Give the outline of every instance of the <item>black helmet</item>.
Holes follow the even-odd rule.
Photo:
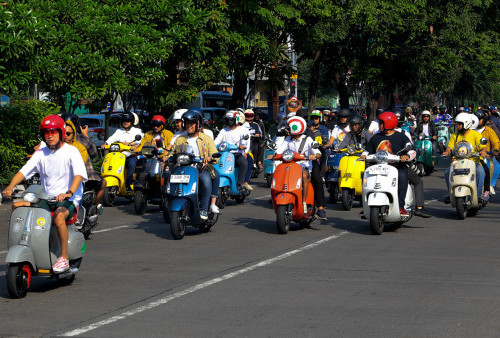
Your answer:
[[[191,110],[189,110],[183,114],[181,119],[182,121],[182,127],[185,128],[186,122],[193,122],[197,123],[197,127],[196,130],[199,130],[202,119],[200,115],[197,111]]]
[[[67,121],[71,121],[75,127],[77,135],[78,134],[82,134],[80,123],[78,116],[74,114],[67,113],[63,113],[59,116],[66,122]]]
[[[341,109],[339,113],[338,112],[338,116],[339,118],[344,117],[348,117],[346,118],[350,117],[350,110],[348,109]]]
[[[393,108],[392,112],[398,117],[399,122],[402,122],[400,121],[404,120],[404,116],[405,117],[401,108]]]
[[[128,112],[124,113],[123,113],[121,117],[121,122],[129,122],[133,123],[135,119],[132,113]]]
[[[487,119],[487,115],[485,111],[484,110],[480,110],[473,114],[480,120],[483,119]]]
[[[363,124],[363,120],[361,116],[357,114],[353,116],[350,120],[351,130],[352,128],[352,126],[356,124],[361,124],[359,125]]]
[[[376,110],[376,115],[377,119],[378,119],[380,115],[384,112],[385,112],[385,111],[384,107],[381,107]]]

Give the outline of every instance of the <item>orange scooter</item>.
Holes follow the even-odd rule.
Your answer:
[[[274,159],[283,161],[275,170],[271,186],[271,193],[273,204],[277,217],[277,224],[278,232],[285,235],[289,229],[291,221],[298,222],[301,226],[306,227],[315,219],[314,192],[311,182],[308,183],[307,196],[304,204],[303,197],[303,170],[301,165],[294,162],[306,160],[305,156],[290,150],[286,150],[281,154],[277,154]]]

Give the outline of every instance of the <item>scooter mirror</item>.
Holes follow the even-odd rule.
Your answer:
[[[407,144],[406,142],[405,149],[408,150],[412,150],[413,148],[413,144],[409,142]]]
[[[135,140],[138,141],[142,139],[142,136],[138,134],[138,135],[135,136]]]
[[[357,143],[356,145],[356,149],[359,150],[363,149],[363,147],[361,143]]]
[[[314,141],[314,143],[313,141],[311,147],[314,149],[318,149],[320,147],[319,143]]]
[[[247,133],[245,136],[244,134],[241,138],[241,139],[246,140],[250,139],[249,138],[249,136]]]
[[[483,137],[480,139],[480,144],[482,145],[486,145],[488,142],[487,138]]]
[[[219,153],[215,153],[210,157],[215,158],[219,158],[223,155]]]

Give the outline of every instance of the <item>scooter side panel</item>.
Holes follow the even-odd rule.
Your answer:
[[[229,178],[224,176],[221,176],[220,178],[220,182],[219,187],[224,187],[228,186],[229,187],[231,186],[231,182]]]
[[[84,253],[86,249],[86,243],[83,234],[75,229],[73,225],[69,225],[68,228],[69,235],[68,242],[68,252],[69,260],[73,260],[78,258],[83,257]]]
[[[14,263],[29,262],[35,270],[37,267],[33,253],[29,247],[22,245],[15,245],[11,247],[10,247],[5,260],[5,263],[9,264],[10,263]]]

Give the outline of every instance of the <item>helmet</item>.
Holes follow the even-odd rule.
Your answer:
[[[244,112],[246,118],[253,118],[255,115],[254,111],[251,109],[246,109]]]
[[[356,124],[361,124],[359,125],[363,124],[363,120],[361,116],[357,114],[353,116],[350,121],[351,128],[352,130],[352,126]]]
[[[80,125],[79,117],[76,115],[74,114],[64,113],[59,116],[63,119],[64,122],[69,121],[71,121],[73,124],[76,130],[77,135],[78,134],[82,134],[81,128]]]
[[[463,112],[466,111],[464,107],[460,107],[458,110],[459,112]]]
[[[392,112],[385,112],[381,114],[379,118],[379,121],[383,122],[384,126],[384,129],[389,130],[395,129],[398,123],[398,119],[396,115]]]
[[[381,107],[376,110],[376,115],[377,119],[379,118],[381,114],[385,111],[384,107]]]
[[[312,118],[316,116],[320,118],[321,121],[322,115],[321,111],[317,110],[313,110],[310,114],[310,118]]]
[[[236,111],[243,113],[244,113],[244,110],[241,108],[236,108]]]
[[[478,128],[479,126],[479,119],[476,115],[472,114],[471,115],[472,125],[470,129],[474,129],[474,130]]]
[[[473,114],[479,119],[477,120],[483,119],[487,119],[487,115],[484,110],[480,110]]]
[[[470,129],[472,126],[472,121],[471,114],[465,113],[460,113],[456,116],[455,121],[455,123],[463,123],[464,129]]]
[[[430,111],[426,110],[424,110],[421,114],[422,118],[424,116],[429,116],[430,118],[431,114]]]
[[[439,108],[440,112],[442,109],[445,113],[446,112],[446,108],[447,109],[445,105],[443,105],[439,106]]]
[[[339,113],[338,112],[338,116],[339,118],[346,117],[348,118],[350,115],[350,110],[348,109],[341,109]]]
[[[290,129],[290,134],[293,135],[299,135],[305,132],[307,126],[306,122],[302,117],[298,116],[293,116],[287,120],[287,124],[289,125]]]
[[[157,115],[153,116],[151,123],[152,126],[163,126],[166,122],[165,118],[161,115]]]
[[[243,125],[245,122],[245,114],[242,112],[238,111],[238,115],[236,116],[236,120],[237,124]]]
[[[138,125],[139,123],[139,117],[136,113],[132,112],[131,114],[132,114],[134,118],[133,125]]]
[[[135,119],[135,117],[129,112],[127,112],[122,114],[121,120],[122,124],[124,122],[129,122],[133,123]]]
[[[228,110],[224,116],[224,121],[227,126],[231,127],[235,125],[236,123],[236,118],[238,114],[239,113],[235,110]]]
[[[292,117],[297,115],[296,112],[291,112],[287,114],[286,119],[288,119]]]
[[[414,110],[410,107],[406,107],[405,110],[406,113],[412,113],[413,111]]]
[[[201,123],[201,119],[200,116],[197,111],[191,110],[189,110],[183,114],[181,119],[182,121],[182,126],[185,130],[186,126],[186,123],[189,122],[197,122],[196,129],[198,131],[200,127]]]
[[[175,121],[176,120],[181,120],[184,113],[188,111],[188,109],[179,109],[175,111],[174,112],[171,118]]]
[[[467,106],[464,110],[466,112],[470,112],[470,110]]]
[[[65,124],[64,120],[60,117],[56,115],[49,115],[43,119],[40,125],[40,132],[42,136],[42,139],[44,139],[44,135],[45,131],[54,130],[59,131],[60,141],[63,141],[63,136],[65,132]]]
[[[327,109],[326,109],[322,111],[323,115],[328,116],[330,115],[331,111]]]

